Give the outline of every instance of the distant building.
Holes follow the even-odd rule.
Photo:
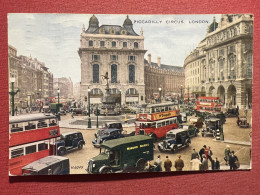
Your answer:
[[[17,56],[17,49],[14,47],[10,45],[8,45],[8,73],[9,93],[12,89],[12,84],[10,80],[10,78],[14,77],[15,78],[14,87],[15,92],[18,88],[18,60],[19,60]],[[19,102],[19,94],[17,94],[14,98],[14,108],[18,106]],[[10,101],[9,106],[9,111],[11,111],[11,96],[9,96]]]
[[[76,82],[78,83],[74,83],[73,88],[73,98],[76,100],[80,100],[80,82]]]
[[[73,98],[73,83],[70,77],[69,78],[65,77],[60,77],[62,78],[54,78],[53,81],[53,93],[56,98],[58,97],[57,91],[58,89],[60,90],[60,94],[59,95],[61,99],[65,99],[68,100]]]
[[[139,36],[134,30],[132,21],[127,17],[122,26],[118,25],[103,25],[99,26],[99,22],[96,16],[93,15],[89,21],[89,25],[86,31],[84,25],[80,37],[80,47],[78,51],[81,61],[81,88],[80,93],[82,102],[88,94],[88,89],[91,89],[91,103],[100,103],[106,87],[106,80],[104,80],[102,76],[108,72],[109,81],[109,85],[111,89],[111,93],[116,97],[118,103],[125,104],[140,104],[145,103],[144,65],[144,55],[146,51],[144,48],[144,39],[142,29]]]
[[[216,96],[221,97],[226,106],[229,107],[238,105],[241,107],[247,107],[252,101],[252,86],[253,64],[253,16],[248,14],[222,14],[219,24],[214,18],[211,25],[209,26],[206,37],[199,43],[198,47],[187,56],[184,62],[185,76],[185,83],[186,87],[189,87],[189,91],[193,93],[197,96],[203,95],[206,96]]]
[[[159,94],[159,88],[161,88],[161,92],[162,98],[163,100],[168,95],[176,95],[180,97],[181,93],[181,86],[185,86],[185,80],[184,71],[183,67],[161,64],[161,59],[159,56],[157,59],[157,63],[151,62],[151,54],[148,54],[147,58],[149,59],[145,61],[145,88],[146,102],[152,102],[155,98],[155,94]]]

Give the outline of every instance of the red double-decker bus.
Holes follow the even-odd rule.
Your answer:
[[[146,108],[144,112],[137,115],[138,120],[136,122],[136,134],[145,134],[150,136],[154,138],[155,140],[159,138],[165,137],[167,132],[178,127],[178,122],[177,118],[179,114],[179,111],[174,104],[170,103],[160,103],[162,104],[158,104],[148,105]]]
[[[202,111],[213,112],[217,112],[221,111],[221,108],[223,105],[220,98],[218,97],[199,97],[197,101],[197,111]]]
[[[22,168],[32,162],[47,156],[56,154],[56,148],[55,143],[60,135],[60,131],[57,119],[55,115],[45,115],[42,113],[37,114],[32,114],[16,116],[9,117],[9,175],[22,175]]]

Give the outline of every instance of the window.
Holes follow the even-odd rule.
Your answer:
[[[92,59],[93,61],[97,61],[100,60],[100,55],[92,55]]]
[[[17,148],[19,149],[12,150],[11,153],[11,158],[14,158],[19,157],[24,155],[24,148]]]
[[[112,47],[116,47],[116,42],[114,41],[112,41]]]
[[[105,45],[105,41],[100,41],[100,47],[104,47]]]
[[[33,146],[29,146],[25,148],[25,154],[28,154],[36,152],[36,145],[31,145]]]
[[[93,83],[99,83],[99,65],[98,64],[94,64],[93,67]]]
[[[117,65],[116,64],[112,64],[111,67],[111,83],[117,83]]]
[[[110,60],[113,61],[117,61],[118,60],[118,56],[116,55],[110,55]]]
[[[128,60],[131,61],[135,61],[135,56],[128,56]]]
[[[218,79],[223,80],[224,80],[224,59],[223,58],[219,60],[219,74],[220,78]]]
[[[229,75],[231,79],[235,78],[236,76],[235,71],[236,59],[235,55],[231,55],[229,58]]]
[[[45,143],[42,143],[38,144],[38,151],[42,151],[43,150],[48,149],[48,145]]]
[[[93,45],[93,41],[91,40],[89,40],[89,46],[92,47]]]
[[[134,48],[138,48],[138,43],[136,42],[134,42]]]
[[[56,163],[52,165],[52,174],[55,175],[60,173],[62,167],[62,163],[60,162],[58,163]]]
[[[129,83],[135,83],[135,66],[133,65],[129,65]]]
[[[127,46],[127,42],[123,42],[123,47],[126,48]]]
[[[157,128],[162,127],[162,123],[157,123]]]
[[[247,76],[248,78],[252,78],[252,73],[253,59],[252,53],[250,52],[251,53],[247,53],[246,57],[247,65]]]

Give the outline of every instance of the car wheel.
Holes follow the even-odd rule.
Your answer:
[[[188,147],[190,144],[190,142],[188,141],[184,144]]]
[[[171,151],[174,153],[176,152],[178,148],[177,148],[176,144]]]
[[[145,169],[146,161],[143,159],[139,159],[136,164],[137,170],[140,171],[144,170]]]
[[[67,153],[66,148],[62,148],[58,151],[58,155],[63,156]]]
[[[107,174],[112,173],[112,170],[108,167],[104,168],[103,168],[100,173],[103,174]]]
[[[83,144],[81,143],[78,144],[78,148],[80,151],[83,147]]]

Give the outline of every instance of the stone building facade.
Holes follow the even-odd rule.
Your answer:
[[[127,17],[122,26],[118,25],[103,25],[99,26],[99,22],[96,16],[93,15],[90,19],[88,28],[86,31],[84,25],[80,37],[80,47],[78,51],[81,61],[81,87],[80,92],[82,102],[88,94],[88,89],[91,89],[91,103],[100,103],[101,98],[105,92],[106,82],[103,77],[108,71],[109,85],[112,90],[111,91],[121,104],[140,104],[145,103],[144,63],[144,55],[146,51],[144,48],[144,38],[142,29],[139,36],[134,30],[132,21]]]
[[[227,107],[239,105],[241,107],[248,107],[252,102],[252,86],[253,64],[253,16],[248,14],[223,14],[218,24],[214,19],[208,30],[206,37],[199,43],[198,47],[187,56],[184,62],[185,76],[185,80],[186,86],[189,86],[190,91],[198,95],[215,96],[221,97]]]
[[[14,86],[14,90],[15,92],[18,88],[18,60],[19,60],[17,56],[17,49],[14,47],[10,45],[8,45],[8,79],[9,92],[12,91],[12,84],[10,80],[10,78],[14,77],[15,79]],[[18,96],[20,94],[16,94],[14,98],[14,108],[17,107],[18,103],[19,103]],[[9,111],[11,111],[11,97],[10,95],[9,107]]]
[[[161,88],[161,93],[162,99],[168,94],[178,94],[180,98],[181,90],[181,86],[185,86],[185,81],[184,68],[179,66],[166,65],[162,64],[161,63],[161,59],[159,56],[157,59],[157,63],[151,62],[151,54],[148,54],[147,59],[146,61],[145,59],[145,88],[146,102],[153,102],[154,96],[155,93],[159,93],[159,88]]]

